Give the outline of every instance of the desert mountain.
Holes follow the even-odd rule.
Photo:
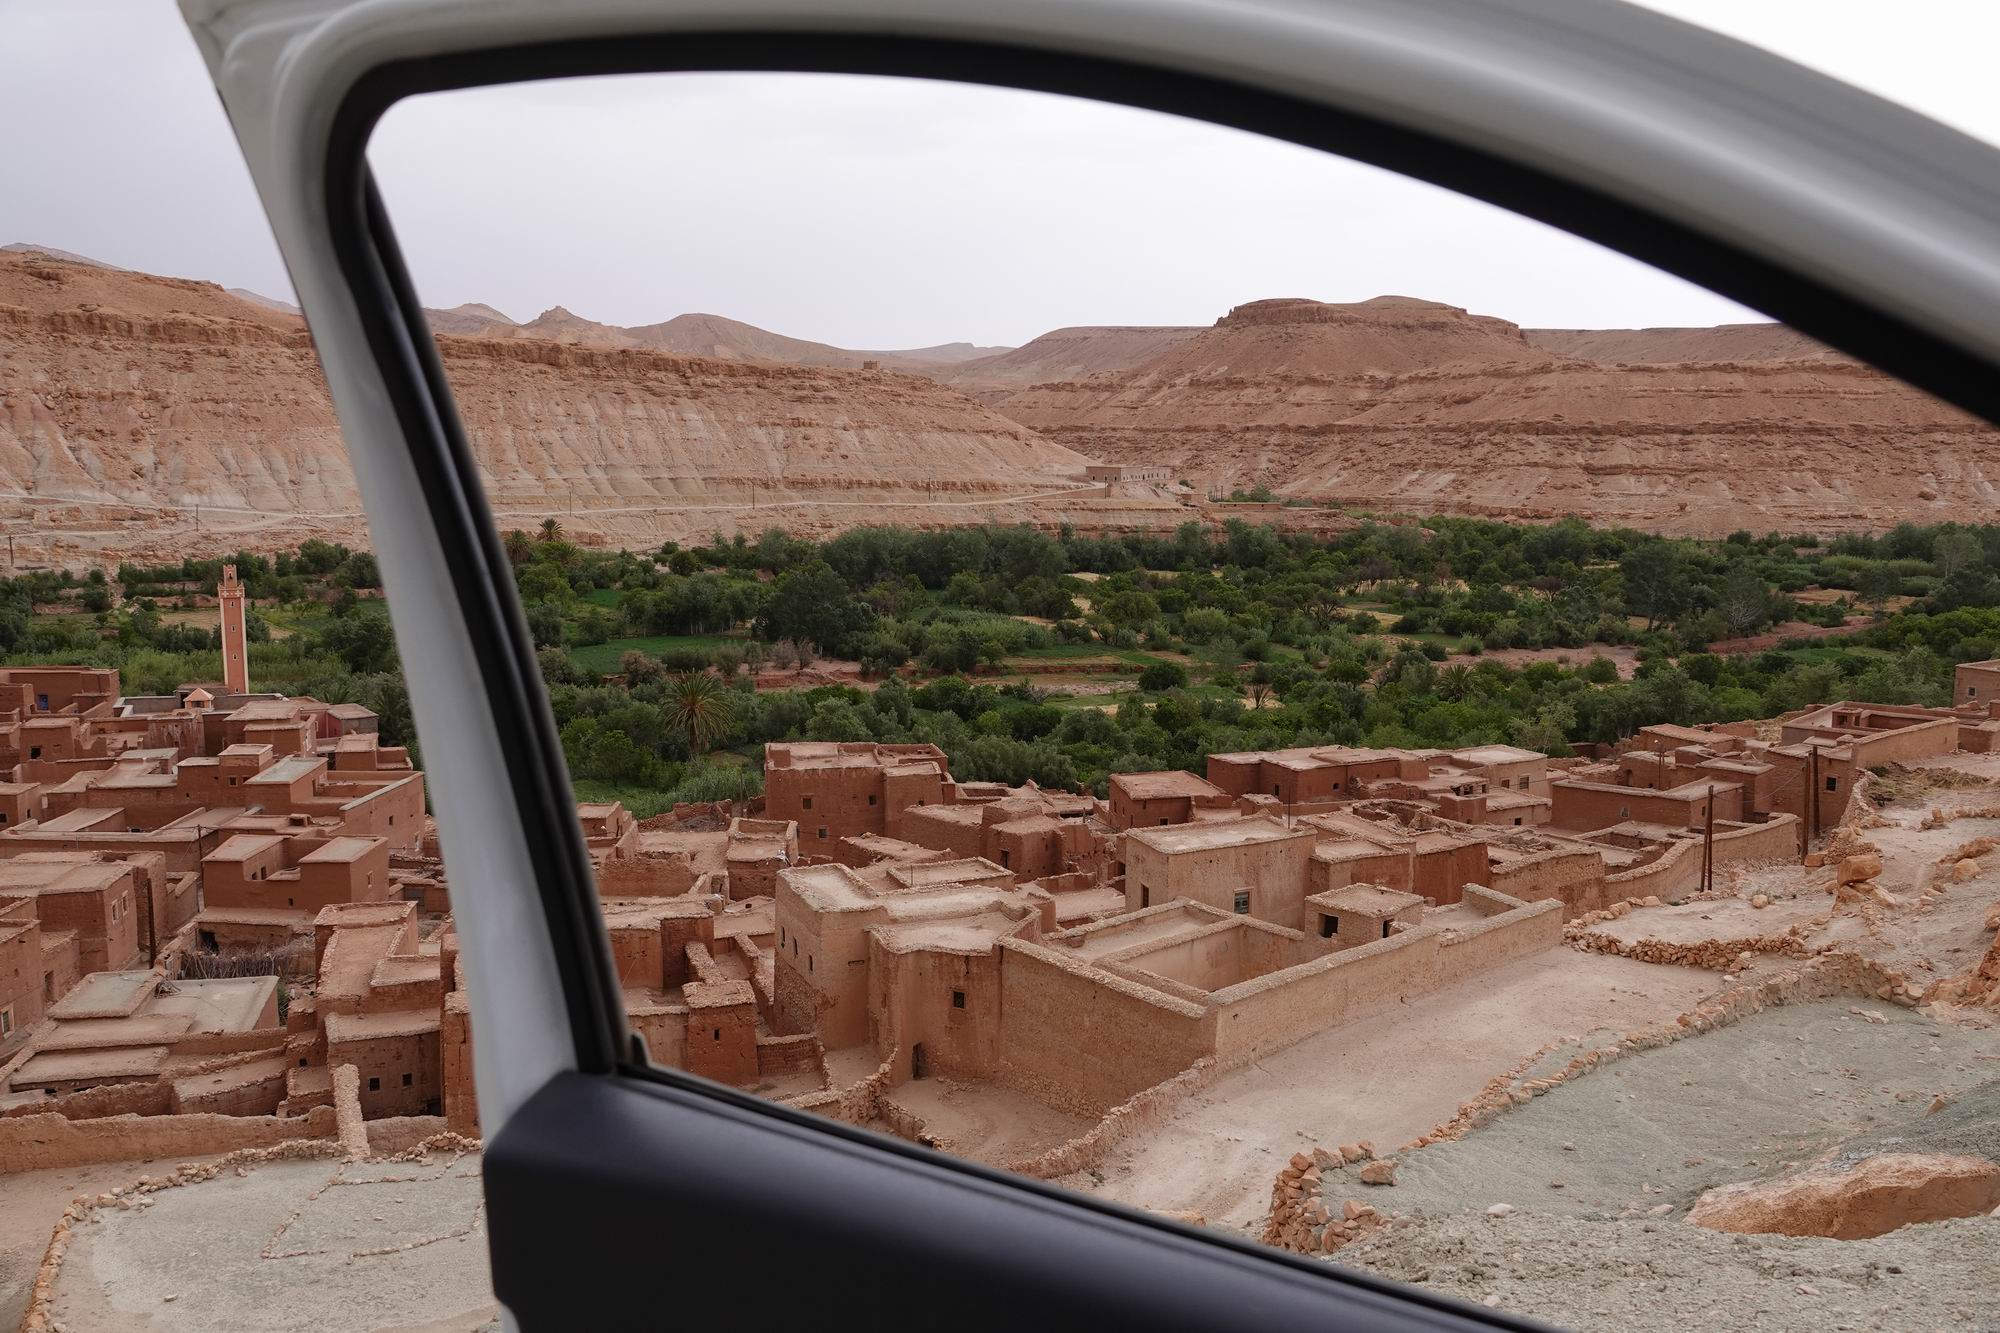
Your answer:
[[[1141,327],[1083,326],[1057,329],[1044,334],[1019,347],[960,361],[938,375],[963,388],[1003,390],[1054,380],[1069,380],[1130,369],[1202,331],[1199,327]]]
[[[1954,409],[1788,331],[1757,326],[1584,334],[1525,331],[1505,321],[1430,302],[1387,296],[1347,306],[1295,300],[1253,302],[1126,371],[1033,386],[986,400],[1041,434],[1108,462],[1164,462],[1196,484],[1223,489],[1263,483],[1287,495],[1369,508],[1541,518],[1568,514],[1662,530],[1720,534],[1736,528],[1841,531],[1951,518],[1983,521],[2000,495],[2000,434]]]
[[[904,351],[860,351],[785,336],[739,321],[704,313],[687,313],[656,324],[625,327],[597,323],[557,305],[525,323],[516,323],[487,305],[464,305],[448,311],[426,310],[435,331],[487,338],[524,338],[603,348],[642,349],[704,358],[860,369],[870,360],[899,369],[935,370],[1008,350],[976,347],[964,342]]]
[[[1526,329],[1523,333],[1530,344],[1561,356],[1618,364],[1787,360],[1849,360],[1844,354],[1780,323],[1757,323],[1696,327],[1601,330],[1577,329]]]
[[[1987,519],[2000,492],[2000,434],[1958,412],[1780,326],[1623,330],[1530,330],[1436,302],[1393,296],[1345,305],[1291,298],[1240,305],[1208,328],[1065,327],[1009,351],[954,344],[902,353],[842,350],[705,314],[619,329],[556,308],[523,323],[479,303],[428,313],[503,523],[561,510],[579,532],[635,544],[773,524],[824,530],[861,522],[941,523],[1032,517],[1112,530],[1163,530],[1194,515],[1168,487],[1083,495],[1074,482],[1087,460],[1163,463],[1203,488],[1268,485],[1288,496],[1378,511],[1462,512],[1536,520],[1569,514],[1670,532],[1881,529],[1903,520]],[[38,245],[0,251],[0,513],[89,538],[82,550],[136,551],[191,537],[188,505],[204,505],[208,546],[218,525],[277,542],[313,529],[363,539],[353,482],[303,321],[285,303],[68,258]]]
[[[497,508],[545,512],[570,505],[608,539],[635,542],[793,520],[896,519],[899,505],[924,503],[911,520],[973,521],[1007,512],[974,507],[1067,486],[1087,461],[930,379],[900,373],[668,354],[648,347],[602,347],[519,334],[504,337],[441,335],[441,356]],[[214,284],[157,277],[15,253],[0,256],[0,476],[8,492],[76,505],[61,521],[88,528],[112,521],[151,522],[165,506],[208,506],[210,525],[250,530],[264,523],[293,540],[314,521],[358,538],[358,497],[308,333],[296,315],[233,297]]]

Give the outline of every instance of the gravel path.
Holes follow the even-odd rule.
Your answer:
[[[1623,1333],[1692,1333],[1696,1330],[1756,1329],[1761,1333],[1828,1333],[1833,1330],[1993,1329],[2000,1326],[2000,1298],[1993,1281],[2000,1268],[2000,1219],[1986,1218],[1913,1226],[1868,1241],[1726,1235],[1672,1220],[1606,1222],[1520,1211],[1501,1220],[1478,1214],[1430,1216],[1386,1229],[1341,1251],[1337,1262],[1479,1302],[1497,1296],[1500,1308],[1568,1328]]]
[[[1814,1160],[1900,1150],[2000,1155],[2000,1032],[1952,1027],[1895,1007],[1831,1001],[1769,1010],[1730,1027],[1608,1064],[1509,1113],[1465,1138],[1403,1155],[1393,1188],[1366,1188],[1342,1172],[1325,1197],[1332,1207],[1355,1197],[1406,1220],[1339,1252],[1338,1261],[1571,1327],[1638,1330],[2000,1328],[2000,1217],[1917,1226],[1866,1241],[1725,1235],[1683,1222],[1692,1202],[1713,1185],[1778,1176]]]

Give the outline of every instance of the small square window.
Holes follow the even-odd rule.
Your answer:
[[[868,803],[871,807],[877,805],[878,799],[876,795],[870,794],[868,797]]]
[[[1825,779],[1825,789],[1830,792],[1838,791],[1838,781],[1836,777],[1830,776]]]
[[[1321,938],[1333,938],[1337,930],[1337,918],[1330,915],[1323,915],[1321,919],[1319,934]]]
[[[1246,889],[1236,891],[1234,897],[1234,911],[1238,914],[1248,914],[1250,905],[1250,892]]]
[[[822,827],[817,830],[817,838],[824,841],[828,835],[828,831],[826,827]]]
[[[371,1077],[368,1081],[368,1091],[379,1091],[380,1087],[380,1081],[379,1077]]]
[[[402,1086],[407,1087],[412,1086],[413,1076],[410,1072],[404,1072],[401,1077]]]
[[[802,797],[802,808],[809,810],[813,808],[813,798],[809,796]]]
[[[962,1010],[966,1007],[966,1000],[965,991],[954,989],[952,992],[952,1004],[954,1008]]]

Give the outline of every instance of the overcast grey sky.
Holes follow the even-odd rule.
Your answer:
[[[894,348],[957,340],[1013,344],[1060,324],[1207,324],[1235,303],[1280,295],[1351,301],[1387,292],[1436,299],[1537,327],[1709,323],[1751,317],[1734,305],[1586,243],[1418,183],[1287,145],[1146,113],[1034,95],[922,83],[789,76],[678,76],[535,86],[439,96],[394,108],[370,150],[422,296],[433,306],[483,300],[522,320],[556,304],[602,322],[635,325],[702,310],[842,346]],[[289,286],[208,79],[169,0],[0,0],[0,123],[6,124],[0,241],[32,240],[135,269],[216,280],[289,299]],[[1753,41],[2000,143],[2000,100],[1992,95],[1991,54],[2000,44],[2000,5],[1972,0],[1651,0],[1654,7]]]

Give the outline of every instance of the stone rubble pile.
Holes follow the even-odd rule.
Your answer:
[[[1297,1253],[1313,1255],[1330,1254],[1388,1222],[1378,1208],[1349,1197],[1336,1208],[1328,1202],[1328,1189],[1337,1183],[1348,1166],[1358,1168],[1355,1175],[1363,1184],[1377,1186],[1394,1185],[1395,1160],[1378,1158],[1373,1144],[1363,1141],[1331,1149],[1315,1147],[1310,1154],[1296,1153],[1274,1181],[1271,1207],[1261,1242]]]

